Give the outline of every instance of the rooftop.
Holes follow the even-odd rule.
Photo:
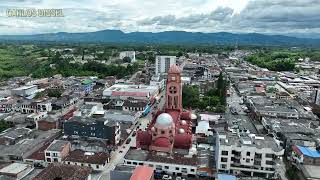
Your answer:
[[[146,166],[137,166],[133,172],[131,177],[130,180],[148,180],[152,179],[153,173],[154,173],[154,169],[150,167]]]
[[[146,150],[130,149],[129,150],[125,156],[125,159],[131,160],[142,161],[161,162],[163,163],[178,164],[194,166],[197,166],[198,162],[198,158],[195,156],[188,157],[184,156],[187,154],[181,154],[181,152],[179,152],[179,149],[173,149],[173,153],[174,152],[172,156],[168,156],[165,152],[164,154],[155,152],[150,152]]]
[[[25,136],[31,132],[33,130],[26,128],[13,128],[9,129],[0,134],[0,137],[6,137],[4,138],[14,139],[12,140]]]
[[[74,180],[84,180],[88,178],[92,171],[91,168],[86,167],[82,167],[74,165],[61,164],[57,163],[52,163],[41,172],[33,179],[36,180],[51,180],[55,179]]]
[[[284,150],[283,149],[272,137],[266,136],[257,136],[254,134],[238,133],[238,134],[226,132],[219,132],[220,143],[221,145],[230,146],[242,147],[244,146],[251,147],[255,147],[259,149],[261,149],[266,148],[271,149],[275,152],[279,152]]]
[[[68,141],[58,140],[54,140],[46,150],[47,151],[57,151],[59,152],[66,146],[71,142]]]
[[[1,169],[0,170],[0,175],[1,173],[12,174],[17,174],[27,169],[31,168],[33,167],[29,164],[17,163],[13,163]]]
[[[83,163],[98,164],[102,164],[106,163],[106,162],[109,157],[109,155],[103,152],[95,153],[91,152],[87,152],[80,150],[76,150],[69,152],[69,154],[65,159],[65,161],[78,162]]]

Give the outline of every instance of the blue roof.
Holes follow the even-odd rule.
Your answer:
[[[218,180],[236,180],[237,179],[236,176],[225,174],[218,174]]]
[[[320,158],[320,152],[315,150],[312,150],[306,147],[301,146],[297,146],[300,151],[303,155],[316,158]]]

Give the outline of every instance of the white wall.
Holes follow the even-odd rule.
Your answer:
[[[155,169],[159,170],[161,169],[157,169],[157,166],[161,166],[162,167],[161,171],[164,171],[169,174],[176,173],[182,173],[182,175],[186,175],[190,174],[195,175],[197,174],[197,166],[193,166],[177,164],[162,163],[158,162],[142,161],[133,160],[125,159],[124,162],[125,165],[131,166],[146,165]],[[165,168],[165,166],[168,166],[168,169]],[[128,164],[128,162],[131,162],[131,164]],[[183,168],[185,168],[185,169],[183,172]],[[175,168],[179,168],[178,170]],[[137,164],[132,164],[135,163]]]
[[[176,64],[176,57],[174,56],[156,56],[156,65],[155,63],[156,69],[156,74],[157,76],[161,74],[167,73],[167,72],[171,65]],[[166,59],[168,58],[170,59],[169,64],[166,63]]]

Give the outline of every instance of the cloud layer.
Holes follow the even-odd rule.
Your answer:
[[[106,29],[119,29],[126,32],[139,31],[148,31],[155,32],[173,30],[178,30],[198,32],[217,32],[224,31],[228,32],[245,33],[252,32],[274,34],[307,35],[317,35],[320,31],[320,5],[319,0],[214,0],[154,0],[150,1],[144,0],[66,0],[0,0],[0,34],[29,34],[59,32],[81,32],[96,31]],[[62,8],[65,16],[63,17],[34,17],[30,18],[6,17],[6,11],[11,8],[34,8],[38,9],[47,8]]]

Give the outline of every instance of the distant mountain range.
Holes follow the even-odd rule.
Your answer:
[[[301,38],[279,35],[267,35],[255,33],[241,34],[237,34],[224,32],[212,33],[189,32],[179,31],[169,31],[156,33],[148,32],[137,32],[125,33],[119,30],[101,30],[103,31],[79,33],[70,33],[64,32],[43,34],[31,35],[0,35],[0,41],[39,41],[62,42],[77,42],[100,43],[140,43],[179,44],[202,44],[241,45],[261,45],[284,46],[305,46],[320,47],[320,39]]]

